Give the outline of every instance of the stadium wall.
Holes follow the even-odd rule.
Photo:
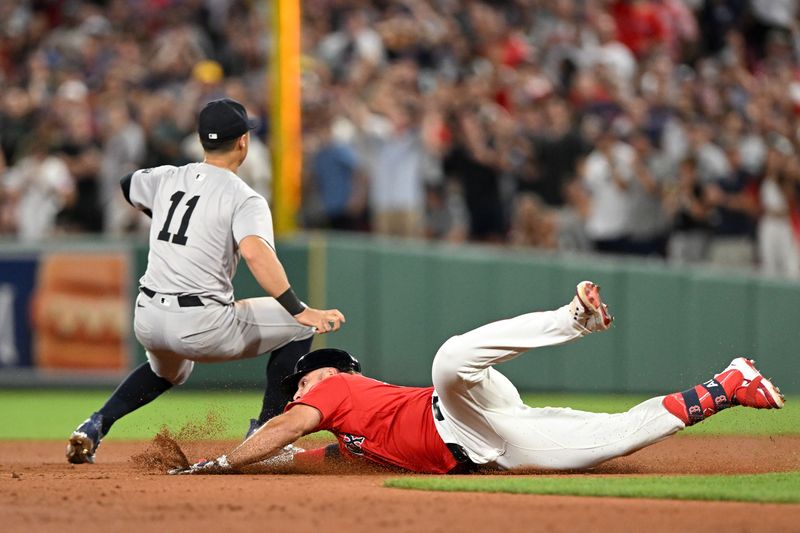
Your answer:
[[[800,284],[702,268],[672,268],[658,262],[563,256],[482,246],[454,246],[342,235],[318,234],[280,241],[277,249],[297,293],[312,305],[338,307],[349,319],[342,331],[317,338],[315,346],[336,346],[350,350],[362,361],[366,373],[381,380],[410,385],[429,385],[431,362],[438,346],[449,337],[491,321],[535,310],[555,308],[569,302],[575,284],[585,278],[598,282],[618,321],[609,332],[590,336],[573,344],[536,350],[500,367],[523,391],[620,392],[654,393],[682,389],[722,368],[736,355],[751,354],[786,393],[800,393],[800,361],[796,354],[795,310],[800,299]],[[264,384],[264,361],[258,359],[225,364],[197,365],[188,386],[236,389]],[[34,367],[0,366],[0,385],[44,384],[115,383],[122,371],[43,371]],[[34,285],[39,257],[64,249],[64,245],[42,247],[0,247],[0,286],[11,284],[25,270],[24,285]],[[68,248],[79,253],[117,252],[130,261],[130,282],[126,296],[130,305],[146,263],[147,246],[115,243],[104,245],[72,243]],[[263,293],[242,262],[235,280],[237,298],[259,296]],[[128,367],[144,360],[144,354],[128,331]],[[30,316],[30,307],[16,301],[17,322]]]
[[[384,240],[332,237],[326,240],[326,303],[340,308],[348,318],[348,325],[328,341],[350,350],[362,360],[366,372],[379,379],[411,385],[430,384],[430,365],[438,346],[450,336],[495,320],[535,310],[555,308],[569,302],[576,283],[586,278],[598,282],[618,321],[609,332],[590,336],[572,344],[532,351],[500,367],[522,391],[651,392],[679,390],[722,369],[735,355],[750,354],[781,385],[783,392],[800,393],[800,361],[796,355],[795,310],[800,299],[800,284],[708,269],[675,269],[658,262],[556,256],[488,247],[455,247]]]

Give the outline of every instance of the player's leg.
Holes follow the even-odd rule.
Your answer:
[[[664,397],[663,406],[686,425],[692,425],[703,420],[719,411],[735,405],[740,405],[757,408],[783,408],[784,400],[779,389],[769,380],[763,377],[756,368],[753,361],[740,357],[733,360],[727,368],[713,378],[686,391],[674,393]]]
[[[441,409],[448,422],[439,426],[448,425],[455,442],[465,447],[475,462],[493,461],[502,451],[502,440],[498,438],[484,413],[515,409],[524,406],[513,384],[492,366],[512,359],[530,349],[570,342],[588,333],[607,329],[613,320],[599,295],[599,288],[591,282],[580,282],[571,303],[554,311],[536,312],[489,324],[450,339],[440,348],[433,362],[432,376],[434,386],[441,402]]]
[[[129,374],[127,378],[121,383],[98,412],[102,418],[102,434],[106,435],[117,420],[139,408],[149,403],[172,387],[174,383],[154,372],[150,361],[143,363]],[[191,364],[188,360],[180,362]]]
[[[751,362],[743,358],[736,358],[726,369],[709,380],[686,391],[648,400],[623,413],[612,414],[580,412],[569,409],[539,409],[529,408],[512,417],[493,419],[496,429],[506,440],[505,452],[496,462],[503,468],[526,466],[559,469],[587,468],[616,457],[623,456],[660,441],[689,425],[699,422],[725,408],[738,405],[756,408],[781,408],[784,401],[777,387],[763,377]]]
[[[525,406],[517,410],[516,414],[504,413],[492,417],[492,426],[503,441],[503,454],[497,458],[496,464],[502,468],[534,467],[548,469],[579,469],[591,467],[609,459],[626,455],[667,438],[683,428],[684,424],[662,406],[663,397],[657,397],[638,404],[626,412],[613,414],[585,412],[566,408],[533,408]]]
[[[235,327],[245,344],[245,354],[254,355],[271,352],[266,367],[266,385],[260,413],[257,419],[252,419],[246,437],[269,419],[281,413],[291,397],[281,392],[280,383],[283,378],[291,374],[298,359],[309,351],[313,340],[314,329],[300,324],[281,306],[272,298],[253,298],[235,302]]]
[[[144,300],[141,305],[137,303],[134,324],[134,328],[137,338],[147,349],[148,362],[142,364],[135,369],[124,379],[102,407],[88,418],[71,434],[66,452],[69,463],[92,463],[97,448],[102,438],[107,435],[114,423],[126,415],[149,403],[175,385],[183,384],[191,373],[195,363],[163,348],[169,343],[163,333],[176,329],[180,323],[186,322],[180,313],[154,311]],[[143,298],[140,294],[137,302]]]
[[[94,462],[94,455],[101,441],[108,433],[114,423],[126,415],[151,402],[173,386],[185,382],[191,372],[193,362],[176,357],[160,358],[148,352],[148,362],[143,363],[135,369],[123,380],[101,408],[94,413],[75,430],[70,437],[66,453],[69,462],[77,464]]]
[[[282,347],[272,351],[266,366],[266,386],[263,398],[261,411],[257,419],[251,419],[250,427],[245,437],[249,437],[249,435],[270,419],[282,413],[284,407],[292,400],[292,394],[287,394],[281,389],[280,384],[283,378],[293,373],[295,365],[298,359],[310,351],[313,337],[301,340],[293,341]]]
[[[607,307],[601,300],[598,286],[591,282],[585,281],[579,284],[571,303],[553,311],[533,312],[509,319],[491,323],[449,339],[439,350],[433,364],[434,379],[450,381],[459,379],[469,382],[480,381],[485,370],[494,365],[513,359],[523,352],[536,348],[567,343],[592,332],[608,329],[613,321]]]

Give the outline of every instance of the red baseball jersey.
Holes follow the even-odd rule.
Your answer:
[[[299,403],[317,408],[323,416],[317,430],[328,430],[336,435],[342,454],[365,458],[380,464],[397,466],[411,471],[433,473],[447,473],[458,464],[436,430],[431,407],[433,387],[419,388],[392,385],[359,375],[340,373],[318,383],[301,399],[288,405],[286,411]]]

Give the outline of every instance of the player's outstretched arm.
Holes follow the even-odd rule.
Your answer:
[[[296,406],[288,412],[273,418],[255,432],[246,440],[229,453],[212,460],[202,460],[192,465],[171,469],[168,473],[172,475],[219,474],[235,472],[237,468],[247,466],[271,458],[285,454],[284,447],[294,442],[300,437],[312,432],[317,428],[322,418],[320,412],[315,408],[301,404]],[[289,456],[293,458],[295,451]]]
[[[290,289],[290,283],[283,267],[274,250],[260,237],[251,235],[244,238],[239,244],[241,252],[255,278],[264,290],[278,300],[294,317],[301,324],[315,328],[319,334],[338,330],[345,321],[344,315],[338,309],[320,310],[303,306],[297,302],[292,293],[290,298],[284,299]]]
[[[271,419],[231,452],[227,456],[227,462],[233,468],[249,465],[263,460],[272,456],[301,437],[316,430],[322,419],[321,413],[315,408],[307,405],[300,404],[295,406],[287,412]]]

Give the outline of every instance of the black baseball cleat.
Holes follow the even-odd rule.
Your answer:
[[[249,428],[245,435],[244,440],[246,440],[262,426],[263,424],[256,419],[250,419],[250,423]]]
[[[102,422],[103,418],[100,413],[93,413],[90,417],[79,426],[71,435],[66,450],[66,456],[69,462],[75,464],[94,463],[94,456],[97,448],[104,435],[102,431]]]

